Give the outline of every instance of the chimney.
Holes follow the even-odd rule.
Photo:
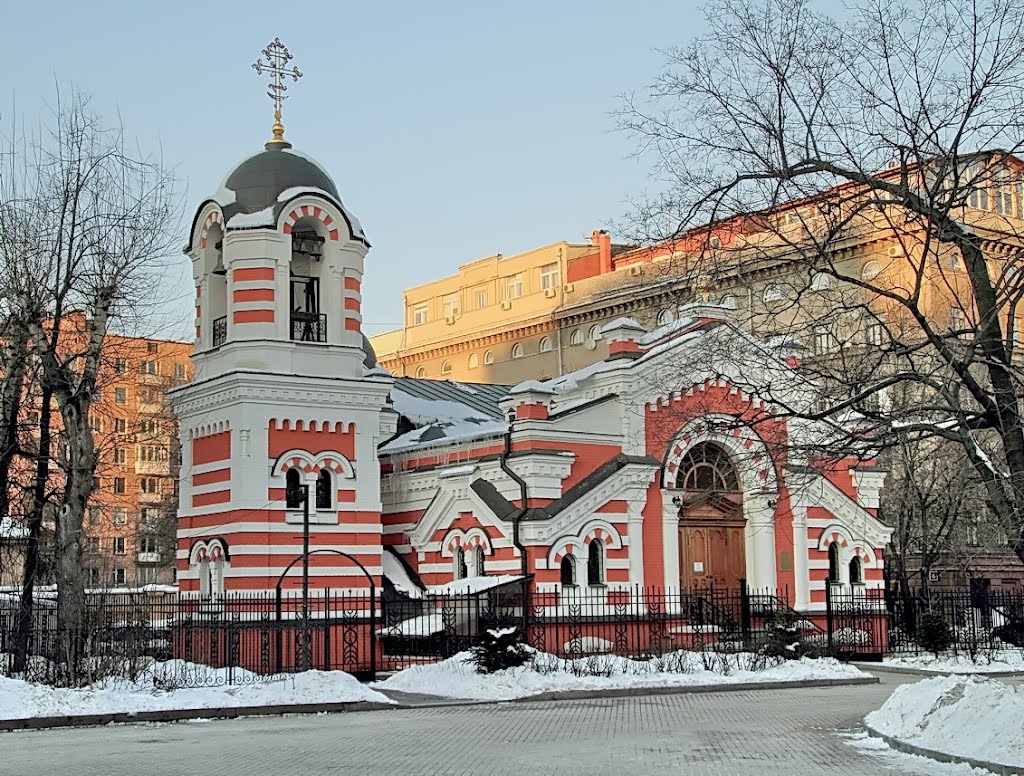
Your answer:
[[[591,238],[592,244],[598,248],[599,260],[600,274],[608,274],[613,270],[612,263],[611,240],[610,236],[606,230],[593,230]]]

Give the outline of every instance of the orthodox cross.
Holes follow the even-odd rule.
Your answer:
[[[284,128],[281,122],[281,110],[283,100],[287,98],[285,80],[289,77],[296,82],[303,75],[295,65],[288,69],[287,63],[294,58],[279,38],[275,38],[263,51],[264,61],[258,59],[252,66],[255,71],[261,75],[265,72],[271,76],[267,94],[274,101],[275,113],[275,122],[273,126],[273,138],[269,143],[282,144],[286,147],[291,146],[283,139]]]

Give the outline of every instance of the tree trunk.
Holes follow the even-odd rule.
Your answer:
[[[25,374],[27,366],[26,350],[28,335],[24,328],[16,327],[5,351],[2,382],[0,386],[0,516],[9,515],[11,486],[10,479],[10,468],[19,449],[18,429]]]
[[[47,500],[47,490],[50,468],[52,391],[44,387],[41,394],[42,403],[39,423],[40,435],[31,507],[28,518],[28,536],[23,567],[22,587],[18,613],[13,669],[16,674],[26,670],[34,619],[34,587],[38,570],[39,544]]]

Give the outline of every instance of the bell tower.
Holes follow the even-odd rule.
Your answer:
[[[213,594],[245,590],[273,590],[285,568],[302,553],[303,505],[296,501],[297,486],[309,485],[310,547],[348,553],[379,578],[381,545],[380,490],[376,446],[393,431],[393,413],[385,407],[392,382],[377,364],[361,326],[361,289],[364,261],[370,246],[356,218],[345,208],[334,182],[323,167],[285,141],[281,113],[285,75],[297,80],[301,72],[284,67],[292,57],[276,39],[253,68],[272,75],[270,94],[276,103],[273,136],[262,150],[229,171],[218,191],[199,205],[185,252],[191,257],[196,291],[195,381],[171,394],[183,444],[178,523],[178,572],[182,591]],[[335,553],[323,553],[310,564],[310,589],[362,587],[368,583],[359,567]],[[290,571],[283,587],[297,587],[299,573]],[[208,547],[219,547],[218,559],[211,558]]]

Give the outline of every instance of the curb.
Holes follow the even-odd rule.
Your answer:
[[[935,671],[912,667],[889,666],[876,663],[865,663],[857,662],[851,664],[865,671],[875,671],[885,673],[901,674],[930,677],[955,675],[960,676],[969,676],[983,678],[1001,678],[1024,677],[1024,670],[1019,670],[988,672],[942,671]]]
[[[0,733],[22,730],[42,730],[51,728],[100,726],[119,723],[172,722],[202,719],[231,719],[260,716],[278,716],[294,714],[354,713],[376,711],[411,710],[426,708],[475,706],[526,702],[634,697],[675,694],[693,694],[878,684],[878,677],[867,676],[842,679],[820,679],[716,685],[664,686],[562,691],[554,691],[505,700],[440,698],[437,702],[389,704],[363,701],[356,702],[227,707],[58,716],[0,720]]]
[[[921,747],[883,733],[864,723],[864,727],[870,735],[880,738],[890,747],[904,753],[928,758],[942,763],[953,764],[965,764],[975,768],[984,769],[1003,776],[1019,776],[1024,773],[1024,768],[985,761],[969,757],[941,752]]]

